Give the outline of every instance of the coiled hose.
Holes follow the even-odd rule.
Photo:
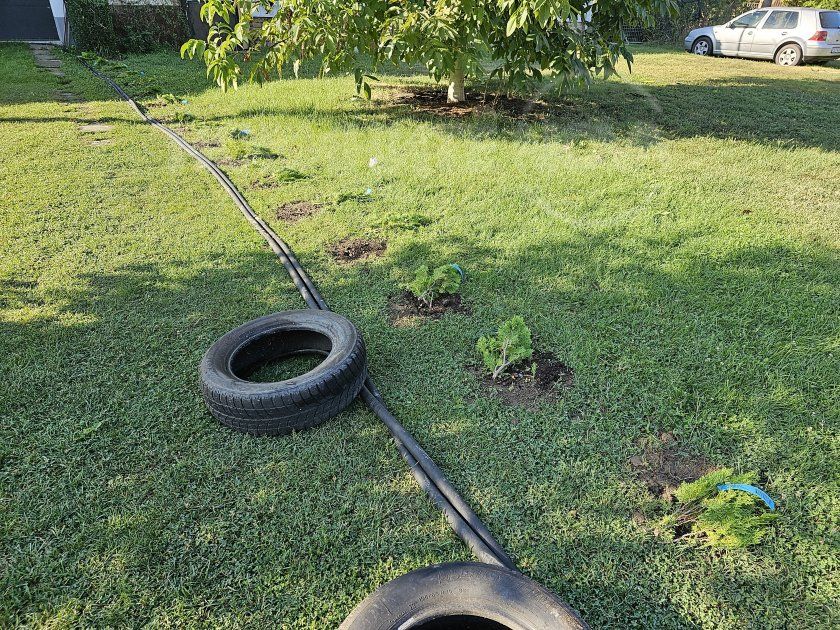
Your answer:
[[[414,438],[387,408],[373,381],[368,376],[359,396],[385,425],[394,439],[400,453],[407,462],[416,481],[443,513],[455,533],[473,552],[480,561],[514,570],[519,569],[475,513],[458,493],[439,468]],[[254,212],[242,194],[220,168],[173,130],[152,117],[112,79],[81,59],[81,63],[93,74],[107,83],[146,122],[161,130],[210,172],[222,186],[252,226],[265,240],[278,257],[309,308],[313,309],[330,310],[326,302],[287,244]]]

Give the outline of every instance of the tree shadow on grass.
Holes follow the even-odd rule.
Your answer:
[[[840,128],[840,110],[834,105],[840,98],[840,82],[823,79],[774,79],[763,77],[740,76],[688,84],[644,85],[612,81],[599,81],[588,91],[534,101],[523,99],[498,99],[473,92],[471,102],[458,106],[445,105],[444,90],[423,84],[402,83],[382,86],[377,89],[374,102],[328,109],[316,105],[254,109],[246,107],[231,116],[211,117],[204,120],[237,120],[255,117],[299,117],[338,128],[373,129],[405,121],[431,124],[437,130],[462,138],[498,138],[516,142],[559,142],[589,140],[626,143],[635,146],[648,146],[667,139],[701,138],[733,139],[784,147],[813,147],[834,152],[839,144],[835,129]]]

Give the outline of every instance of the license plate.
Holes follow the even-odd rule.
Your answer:
[[[831,54],[840,54],[840,47],[833,47],[831,50]]]

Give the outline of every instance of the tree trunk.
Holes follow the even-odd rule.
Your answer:
[[[463,58],[459,56],[456,60],[455,67],[450,77],[447,99],[447,103],[459,103],[465,100],[464,86],[465,64]]]

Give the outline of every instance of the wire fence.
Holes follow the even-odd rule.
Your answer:
[[[765,4],[769,4],[768,0],[680,0],[678,16],[671,18],[664,18],[657,20],[656,26],[651,28],[629,25],[623,29],[624,35],[630,43],[656,42],[665,42],[676,43],[681,42],[685,35],[693,28],[715,24],[721,24],[742,13]]]

